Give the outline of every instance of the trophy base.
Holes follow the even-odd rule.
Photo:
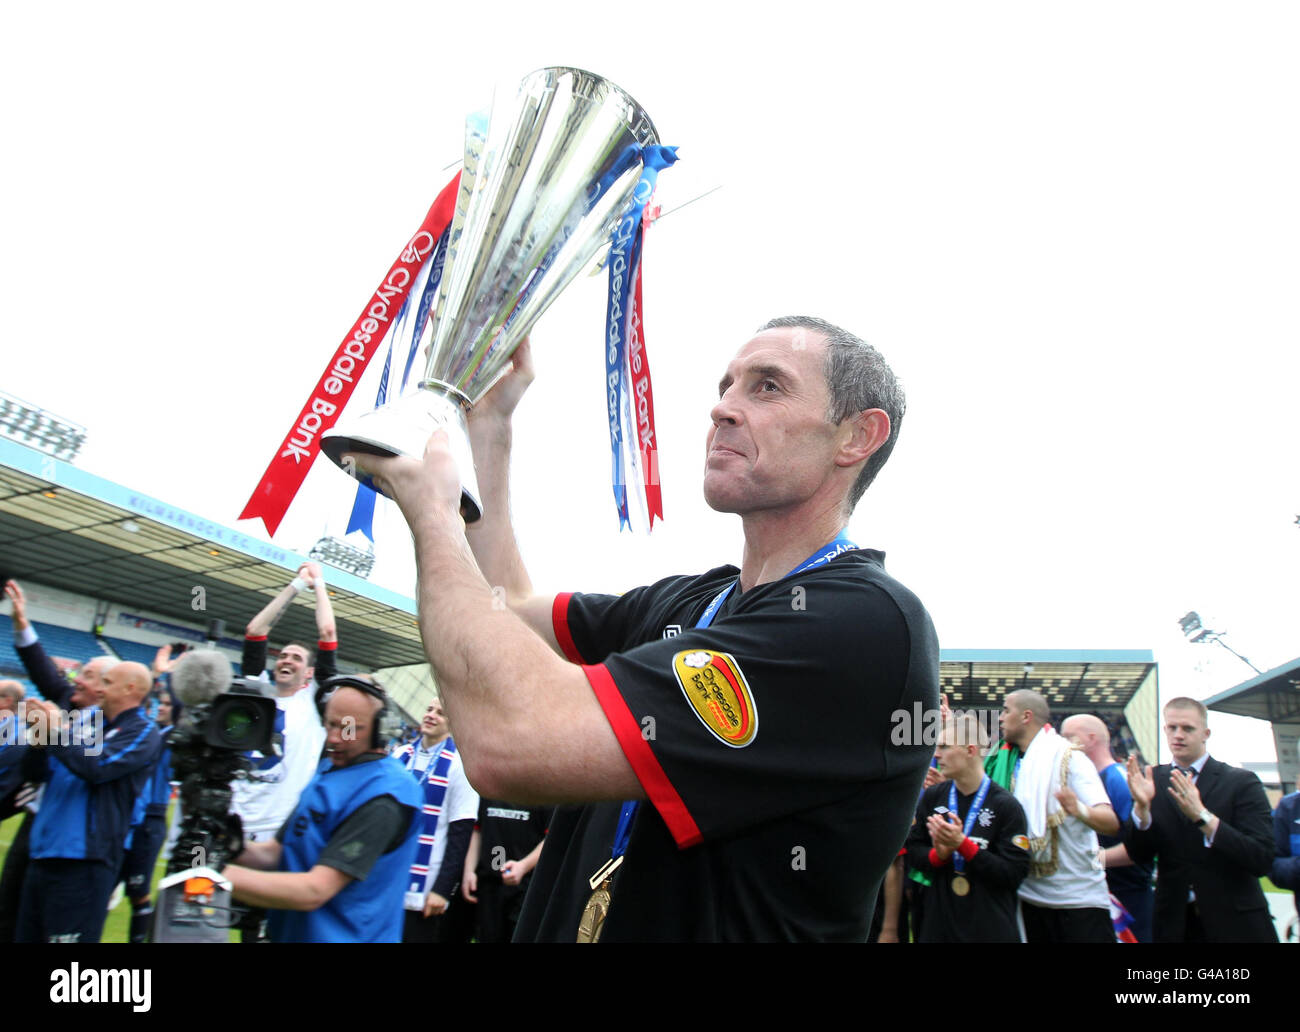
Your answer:
[[[422,458],[428,438],[439,429],[447,431],[451,451],[461,478],[462,492],[460,512],[466,523],[476,522],[481,516],[480,495],[475,474],[464,409],[457,401],[438,391],[422,387],[415,393],[357,417],[347,419],[321,437],[320,448],[331,460],[364,485],[380,493],[384,493],[367,475],[341,460],[346,453]]]

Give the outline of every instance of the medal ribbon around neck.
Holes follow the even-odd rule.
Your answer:
[[[974,798],[963,826],[963,835],[968,836],[975,823],[991,784],[991,778],[985,774]],[[948,803],[949,811],[955,815],[959,813],[956,784],[955,780],[950,783]],[[959,875],[965,870],[966,860],[958,851],[954,851],[953,856],[954,869]]]
[[[857,550],[858,546],[842,532],[825,546],[816,551],[782,578],[782,580],[811,568],[825,564],[845,552]],[[710,603],[696,627],[703,628],[710,626],[717,612],[735,587],[740,582],[738,578],[720,592]]]

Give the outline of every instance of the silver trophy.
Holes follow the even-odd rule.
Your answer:
[[[610,239],[615,226],[631,206],[642,169],[641,147],[660,143],[649,117],[629,95],[606,79],[579,69],[553,66],[528,74],[513,97],[496,99],[487,124],[480,115],[467,118],[464,166],[433,321],[433,340],[418,392],[344,422],[322,436],[321,447],[327,456],[369,487],[376,486],[366,474],[340,461],[345,453],[421,456],[430,434],[445,428],[462,478],[462,514],[468,523],[481,517],[481,505],[468,437],[466,413],[506,371],[514,351],[547,307]]]

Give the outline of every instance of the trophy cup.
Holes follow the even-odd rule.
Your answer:
[[[462,514],[467,523],[479,519],[481,510],[465,415],[507,370],[512,354],[545,309],[610,239],[614,228],[632,205],[643,167],[642,148],[660,143],[652,121],[634,100],[610,81],[580,69],[553,66],[529,74],[513,97],[496,99],[487,125],[479,115],[467,119],[465,159],[433,321],[433,338],[425,373],[417,392],[358,417],[348,419],[321,437],[321,450],[365,485],[378,489],[366,474],[341,461],[345,453],[421,456],[430,434],[445,428],[462,480]]]

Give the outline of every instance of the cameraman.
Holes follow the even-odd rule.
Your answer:
[[[250,842],[234,864],[224,867],[235,899],[259,907],[272,908],[270,927],[272,939],[278,942],[400,942],[402,937],[404,893],[408,871],[416,853],[418,830],[414,817],[421,804],[419,789],[400,763],[387,755],[375,727],[385,706],[381,689],[368,678],[348,678],[329,695],[325,706],[326,758],[289,817],[271,841]],[[373,686],[373,692],[357,685],[359,681]]]
[[[275,729],[282,737],[282,755],[261,757],[256,767],[260,780],[235,782],[233,809],[242,819],[245,842],[255,843],[270,840],[290,813],[315,772],[325,737],[309,686],[314,677],[320,683],[334,676],[337,639],[334,617],[322,571],[317,563],[303,563],[293,580],[247,624],[242,661],[242,676],[266,680],[267,636],[300,591],[311,590],[315,598],[318,647],[316,658],[308,646],[297,641],[284,645],[275,661],[272,678],[278,711]],[[240,925],[242,942],[259,940],[264,913],[253,909]]]

